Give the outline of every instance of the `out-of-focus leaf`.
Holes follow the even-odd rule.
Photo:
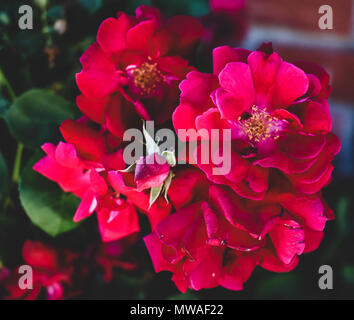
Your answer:
[[[6,12],[0,12],[0,24],[4,25],[8,25],[10,23],[10,19]]]
[[[168,298],[168,300],[198,300],[198,298],[189,291],[183,294],[182,293],[180,294],[175,295]]]
[[[209,3],[203,0],[199,0],[197,1],[190,1],[189,4],[189,14],[195,16],[199,16],[206,15],[209,11]]]
[[[3,117],[3,116],[7,110],[10,104],[5,98],[0,95],[0,118]]]
[[[345,279],[346,282],[352,285],[354,285],[354,266],[353,266],[347,265],[349,266],[346,266],[342,269],[343,275]]]
[[[79,3],[92,14],[93,13],[94,13],[102,7],[103,1],[101,0],[78,0]]]
[[[296,297],[301,290],[301,282],[299,278],[293,273],[287,274],[280,274],[272,275],[268,277],[260,283],[259,283],[255,298],[260,299],[291,299]]]
[[[59,5],[55,6],[54,6],[49,9],[48,8],[47,15],[48,19],[52,21],[55,21],[59,19],[63,19],[65,15],[64,12],[64,7]]]
[[[8,172],[6,163],[1,153],[0,154],[0,200],[1,200],[6,190],[8,182]]]
[[[342,237],[348,233],[350,229],[349,216],[348,218],[349,199],[346,197],[341,197],[338,202],[336,210],[336,220],[338,231],[341,236]]]
[[[38,147],[46,141],[55,141],[59,136],[59,126],[64,120],[74,117],[74,113],[68,101],[61,97],[47,90],[35,89],[26,92],[15,100],[5,114],[5,116],[11,132],[16,139],[22,142],[27,146],[32,147]]]
[[[140,7],[138,6],[143,5],[152,6],[152,2],[154,1],[146,0],[129,0],[127,4],[127,12],[130,14],[134,14],[137,7]]]
[[[153,2],[160,8],[161,8],[163,12],[167,13],[170,15],[185,14],[195,16],[201,16],[207,14],[209,11],[209,5],[208,0],[192,0],[194,1],[186,0],[172,0],[168,1],[162,0],[154,0]]]
[[[39,33],[34,30],[26,30],[26,32],[25,37],[23,33],[19,32],[15,36],[11,41],[21,55],[28,58],[39,53],[43,47],[45,40],[41,33]]]
[[[48,4],[48,0],[34,0],[35,4],[39,6],[42,10],[44,10]]]
[[[21,203],[30,219],[34,224],[47,233],[52,236],[56,236],[60,234],[73,229],[77,227],[79,224],[73,222],[73,217],[80,200],[70,193],[66,193],[59,188],[55,183],[50,181],[34,171],[32,167],[36,161],[41,157],[35,155],[26,165],[22,172],[19,190]]]

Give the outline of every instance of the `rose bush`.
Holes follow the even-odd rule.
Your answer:
[[[84,116],[78,120],[67,120],[59,127],[65,141],[56,145],[47,143],[42,146],[47,155],[34,165],[34,170],[54,181],[66,192],[72,193],[82,200],[73,217],[75,223],[96,213],[102,241],[110,242],[134,235],[140,230],[138,212],[144,213],[148,218],[152,233],[144,238],[156,272],[171,271],[176,285],[183,293],[189,288],[197,290],[219,286],[239,291],[257,265],[274,272],[286,272],[295,268],[301,254],[315,250],[321,242],[326,222],[333,218],[333,213],[322,198],[321,189],[330,182],[333,166],[331,162],[340,149],[340,141],[331,131],[332,122],[327,101],[331,89],[328,74],[318,65],[301,62],[293,64],[286,62],[266,44],[255,52],[223,46],[213,50],[214,71],[210,74],[199,72],[186,61],[202,32],[202,27],[196,19],[184,16],[167,19],[156,9],[140,6],[133,17],[120,12],[116,18],[108,18],[100,26],[96,41],[81,57],[82,71],[75,77],[81,93],[76,102]],[[197,148],[187,159],[195,158],[196,166],[178,164],[173,150],[167,155],[159,149],[158,143],[144,134],[148,153],[129,166],[124,161],[123,152],[127,144],[122,137],[127,129],[141,127],[142,120],[153,120],[160,125],[172,119],[176,135],[190,143],[193,139],[180,136],[180,130],[204,130],[209,133],[216,129],[231,131],[230,139],[221,139],[221,135],[196,136]],[[134,264],[111,260],[110,252],[119,257],[120,247],[109,243],[100,251],[98,260],[105,272],[104,281],[111,280],[113,266],[135,268]],[[230,172],[224,172],[213,160],[228,142],[231,146],[230,153],[223,156],[230,160]],[[212,139],[220,139],[218,149],[211,151],[209,163],[199,161],[203,145]],[[148,152],[152,142],[154,151]]]

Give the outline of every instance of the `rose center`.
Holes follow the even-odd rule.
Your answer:
[[[149,95],[154,92],[158,84],[164,81],[164,77],[160,70],[158,70],[156,63],[144,62],[140,66],[132,68],[129,72],[132,77],[134,86],[140,90],[143,95]]]
[[[250,141],[258,143],[256,142],[264,141],[269,138],[276,139],[280,138],[278,133],[281,127],[281,121],[276,117],[271,116],[268,112],[254,105],[247,114],[246,113],[238,119],[241,127],[243,131]]]

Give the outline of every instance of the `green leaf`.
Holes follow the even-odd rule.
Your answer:
[[[92,14],[93,13],[94,13],[102,7],[103,1],[101,0],[78,0],[79,3]]]
[[[198,296],[197,298],[191,291],[187,291],[186,293],[182,294],[177,294],[169,297],[168,300],[198,300]]]
[[[47,15],[48,19],[54,22],[59,19],[64,19],[65,17],[65,11],[64,6],[60,5],[55,5],[57,6],[54,6],[49,9],[48,8]]]
[[[59,137],[59,126],[64,120],[74,117],[74,113],[68,101],[48,90],[38,89],[28,91],[19,97],[18,97],[6,112],[5,117],[11,132],[16,139],[22,142],[29,147],[37,147],[48,141],[56,141]]]
[[[279,274],[271,275],[260,281],[260,282],[256,290],[256,294],[255,299],[291,299],[298,296],[301,291],[303,291],[302,284],[297,274],[292,273],[287,274]]]
[[[171,184],[172,180],[174,176],[173,172],[171,171],[170,171],[168,176],[164,182],[164,191],[165,189],[164,195],[165,199],[167,202],[167,203],[169,202],[168,197],[168,191]]]
[[[34,0],[35,4],[39,6],[42,10],[44,10],[48,4],[48,0]]]
[[[132,164],[125,169],[121,170],[117,170],[120,172],[127,173],[134,173],[136,168],[136,163],[134,163]]]
[[[22,211],[15,207],[7,206],[6,212],[2,211],[0,213],[0,260],[6,265],[11,264],[21,252],[23,243],[28,237],[28,232],[27,219],[24,218]]]
[[[336,222],[339,234],[342,237],[347,234],[350,230],[350,219],[348,214],[349,212],[349,199],[346,197],[341,197],[338,201],[336,211]]]
[[[354,283],[354,266],[348,265],[344,267],[343,266],[342,272],[345,279],[347,283],[351,284],[352,286]]]
[[[4,25],[8,25],[10,23],[10,19],[6,12],[0,12],[0,24]]]
[[[3,117],[3,116],[7,110],[9,106],[9,103],[5,98],[0,95],[0,118]]]
[[[32,167],[40,157],[34,156],[27,164],[23,170],[19,187],[20,198],[22,205],[33,224],[34,224],[53,237],[75,228],[80,224],[73,222],[73,217],[80,200],[72,194],[66,193],[59,188],[56,183],[50,181],[33,170]]]
[[[162,152],[162,156],[165,157],[166,160],[170,166],[170,167],[174,167],[176,164],[176,160],[175,153],[172,151],[170,151],[166,150]]]
[[[149,210],[153,204],[158,198],[161,192],[164,185],[163,183],[158,187],[151,188],[150,193],[149,206]]]
[[[0,154],[0,201],[2,198],[7,188],[8,182],[8,172],[6,163],[1,153]]]

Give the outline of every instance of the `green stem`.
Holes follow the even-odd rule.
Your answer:
[[[6,88],[10,97],[12,97],[11,98],[13,102],[16,98],[16,97],[15,93],[7,79],[4,73],[0,67],[0,85],[4,85]]]
[[[19,182],[21,163],[22,155],[24,147],[23,143],[19,142],[17,148],[14,165],[12,175],[12,181],[15,185],[16,184]]]
[[[19,180],[20,171],[21,165],[22,154],[23,152],[24,146],[20,141],[17,146],[17,149],[14,164],[12,175],[12,183],[17,184]],[[1,68],[0,69],[0,84],[3,84],[6,88],[13,102],[16,98],[16,97],[15,93]]]

